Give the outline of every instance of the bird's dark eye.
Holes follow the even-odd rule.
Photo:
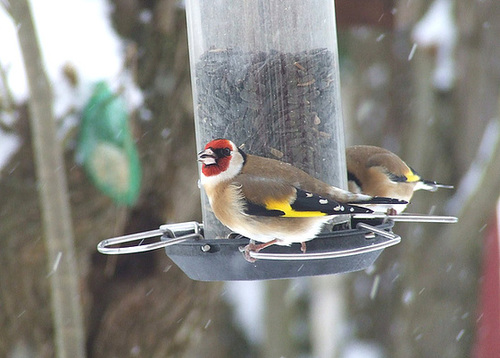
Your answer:
[[[231,155],[231,149],[227,147],[223,148],[211,149],[214,151],[218,158],[220,158],[227,157]]]

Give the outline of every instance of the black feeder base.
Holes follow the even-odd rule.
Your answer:
[[[245,259],[240,249],[249,243],[248,238],[220,239],[191,239],[165,247],[166,254],[193,280],[208,281],[255,280],[282,279],[309,276],[325,275],[357,271],[369,268],[385,248],[400,243],[400,237],[392,233],[393,222],[389,221],[375,225],[368,220],[357,224],[356,229],[339,230],[321,234],[316,238],[306,243],[307,249],[305,254],[301,252],[299,243],[288,246],[272,245],[258,253],[250,253],[257,260],[252,263]],[[166,233],[161,240],[173,240]]]

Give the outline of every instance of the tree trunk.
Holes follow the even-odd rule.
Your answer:
[[[18,36],[28,80],[30,97],[29,106],[32,132],[32,145],[34,149],[36,169],[36,177],[43,224],[43,237],[47,254],[47,272],[46,277],[50,279],[50,298],[52,309],[52,320],[54,329],[56,353],[57,357],[85,357],[85,340],[82,313],[81,297],[79,293],[79,277],[74,246],[73,232],[62,150],[56,135],[56,128],[52,108],[52,92],[43,65],[29,3],[25,0],[10,2],[10,9],[13,20],[19,27]]]

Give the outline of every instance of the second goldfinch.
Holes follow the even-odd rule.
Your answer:
[[[432,181],[422,179],[419,174],[410,167],[399,157],[390,151],[380,147],[363,145],[358,145],[346,148],[346,160],[348,175],[348,186],[349,190],[355,193],[361,193],[373,196],[383,196],[400,199],[409,202],[412,197],[414,192],[421,189],[431,191],[435,191],[439,188],[453,188],[453,186],[442,184]],[[388,212],[394,214],[403,212],[407,205],[398,206],[394,206],[394,212]]]
[[[317,236],[323,225],[335,215],[362,213],[371,213],[372,211],[360,206],[369,203],[403,203],[398,200],[386,198],[373,198],[367,195],[354,193],[331,186],[309,175],[303,171],[289,164],[272,159],[246,154],[228,139],[217,139],[208,143],[198,155],[198,160],[202,163],[201,176],[201,183],[207,195],[214,214],[222,223],[233,231],[263,244],[258,245],[251,243],[245,248],[246,258],[250,261],[249,251],[258,251],[272,244],[287,245],[302,242],[302,251],[306,251],[304,242]]]

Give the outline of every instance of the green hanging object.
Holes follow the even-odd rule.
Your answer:
[[[128,113],[124,101],[110,90],[109,86],[102,81],[96,84],[92,95],[83,110],[77,152],[77,161],[83,164],[84,168],[96,187],[119,204],[133,205],[136,201],[139,194],[141,178],[141,168],[137,150],[130,130]]]

